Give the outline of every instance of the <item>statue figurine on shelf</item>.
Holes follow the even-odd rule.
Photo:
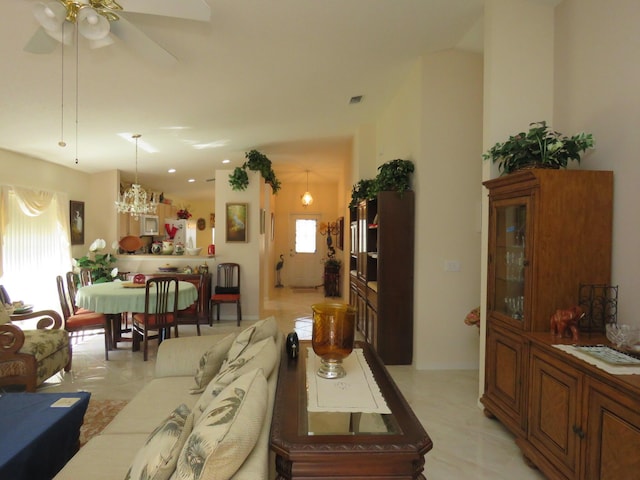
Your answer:
[[[569,336],[569,331],[574,343],[578,343],[579,339],[578,322],[586,315],[581,306],[574,306],[567,309],[559,309],[551,316],[550,323],[550,331],[552,335],[562,337]]]
[[[284,258],[283,254],[280,254],[280,259],[277,263],[276,268],[276,283],[275,287],[277,288],[281,288],[284,286],[281,282],[281,271],[283,267],[284,263]]]

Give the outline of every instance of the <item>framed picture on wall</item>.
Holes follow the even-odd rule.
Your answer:
[[[248,222],[248,203],[226,203],[226,221],[225,225],[226,235],[226,242],[247,242],[248,240],[247,232]]]
[[[79,245],[84,244],[84,225],[85,221],[84,202],[70,200],[70,227],[71,245]]]
[[[337,239],[337,248],[341,250],[344,250],[344,217],[340,217],[337,222],[337,231],[336,235]]]

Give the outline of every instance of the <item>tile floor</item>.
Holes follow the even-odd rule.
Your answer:
[[[426,455],[425,476],[430,480],[484,479],[499,480],[524,480],[545,478],[539,472],[526,466],[511,436],[498,421],[486,419],[478,405],[477,395],[478,372],[474,370],[462,371],[418,371],[409,366],[388,366],[389,371],[432,439],[435,447]],[[74,346],[73,367],[71,372],[53,377],[42,387],[42,391],[65,391],[88,390],[97,399],[131,399],[153,375],[156,347],[150,347],[149,361],[143,362],[141,352],[131,352],[128,344],[119,344],[119,349],[110,353],[110,361],[104,361],[103,337],[98,335],[86,338]],[[310,304],[326,301],[320,289],[315,293],[296,293],[287,288],[273,289],[271,300],[266,303],[263,316],[274,315],[278,320],[281,330],[286,333],[296,329],[301,337],[310,338]],[[239,329],[232,320],[202,327],[202,334],[228,333],[246,328],[252,322],[243,322]],[[180,336],[195,335],[195,326],[180,327]]]

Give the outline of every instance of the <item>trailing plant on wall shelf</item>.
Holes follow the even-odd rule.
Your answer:
[[[581,133],[568,137],[549,128],[545,121],[531,123],[529,131],[510,136],[507,141],[497,143],[481,156],[486,160],[491,159],[494,163],[499,161],[498,168],[504,175],[523,168],[566,168],[569,161],[574,160],[580,162],[581,154],[595,145],[592,134]]]
[[[281,183],[277,178],[272,168],[272,164],[266,155],[256,150],[251,150],[245,153],[245,158],[247,159],[241,167],[236,167],[229,177],[229,184],[235,191],[245,190],[249,184],[249,180],[247,170],[260,172],[266,183],[270,185],[274,194],[278,192],[281,187]]]

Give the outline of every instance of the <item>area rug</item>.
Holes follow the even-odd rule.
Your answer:
[[[85,415],[83,424],[80,429],[80,447],[84,445],[94,436],[100,433],[121,410],[128,402],[124,400],[98,400],[90,399]]]

